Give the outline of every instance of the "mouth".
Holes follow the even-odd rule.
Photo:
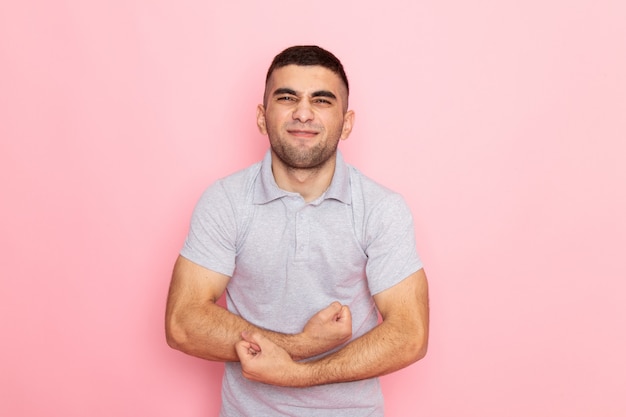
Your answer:
[[[319,132],[312,130],[295,129],[291,129],[286,131],[292,136],[300,138],[311,138],[316,136]]]

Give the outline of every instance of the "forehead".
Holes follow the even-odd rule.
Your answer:
[[[278,88],[288,87],[299,92],[305,93],[322,90],[332,91],[338,95],[345,95],[347,91],[340,77],[329,69],[321,66],[309,66],[287,65],[273,71],[268,81],[267,89],[269,93]]]

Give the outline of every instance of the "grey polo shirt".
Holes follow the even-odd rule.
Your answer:
[[[271,154],[269,150],[262,161],[216,182],[205,191],[193,213],[190,230],[180,255],[202,266],[231,277],[227,289],[227,308],[257,326],[284,333],[298,333],[311,316],[334,301],[349,305],[352,314],[354,339],[376,326],[378,318],[372,295],[391,287],[423,267],[416,252],[412,219],[409,209],[400,195],[374,182],[346,163],[338,151],[334,176],[327,191],[316,200],[308,203],[298,194],[285,191],[277,186],[271,170]],[[377,379],[299,389],[282,388],[251,382],[242,377],[239,363],[227,363],[223,386],[222,416],[248,415],[347,416],[382,416],[382,397]]]

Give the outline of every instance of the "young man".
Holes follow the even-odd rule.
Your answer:
[[[339,141],[347,139],[354,123],[354,112],[348,109],[349,84],[341,63],[333,54],[315,46],[294,46],[276,55],[268,71],[263,104],[257,108],[257,122],[260,132],[269,136],[270,148],[261,162],[216,182],[202,196],[194,212],[188,236],[174,269],[166,311],[166,332],[169,345],[188,354],[210,360],[227,362],[222,389],[222,416],[383,416],[383,401],[377,377],[407,366],[425,356],[428,337],[428,285],[415,246],[412,217],[402,197],[379,185],[345,163],[337,148]],[[215,304],[226,289],[227,310]]]

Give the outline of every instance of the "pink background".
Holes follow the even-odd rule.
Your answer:
[[[255,129],[255,106],[261,99],[265,71],[273,55],[291,44],[316,43],[333,51],[343,60],[352,83],[351,105],[358,115],[354,132],[342,148],[347,160],[367,174],[405,195],[415,215],[419,246],[431,283],[432,322],[430,352],[421,363],[383,378],[388,416],[566,417],[626,415],[626,261],[626,8],[622,0],[488,1],[437,0],[364,2],[329,0],[311,2],[265,1],[19,0],[0,4],[0,327],[0,416],[216,416],[222,365],[187,357],[166,347],[163,329],[164,303],[172,265],[185,236],[191,211],[202,190],[212,181],[260,159],[268,143]]]

